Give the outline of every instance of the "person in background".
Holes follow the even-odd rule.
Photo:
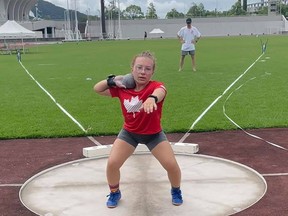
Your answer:
[[[183,69],[184,62],[185,56],[189,54],[191,56],[192,64],[192,70],[195,71],[196,71],[195,49],[196,44],[199,40],[201,36],[201,34],[196,27],[192,26],[192,22],[191,18],[187,18],[186,21],[186,23],[187,25],[183,27],[178,31],[177,36],[181,43],[181,55],[180,60],[179,71],[182,71]]]
[[[18,62],[21,62],[21,53],[19,49],[17,51],[17,58]]]
[[[107,163],[106,174],[110,192],[109,197],[106,204],[108,208],[115,208],[121,198],[120,183],[120,169],[124,163],[133,153],[139,143],[146,145],[152,154],[160,163],[167,172],[171,186],[172,204],[177,206],[183,204],[182,194],[180,189],[181,177],[181,171],[177,162],[171,145],[162,129],[161,123],[162,109],[167,91],[163,83],[158,81],[151,80],[154,73],[156,65],[154,56],[147,50],[135,56],[132,60],[131,67],[132,80],[135,82],[135,86],[129,89],[124,86],[121,80],[123,76],[117,76],[111,75],[106,79],[99,82],[94,86],[94,91],[99,94],[104,96],[115,97],[119,99],[124,119],[123,127],[119,133],[113,144]]]
[[[145,30],[144,35],[144,40],[148,39],[147,38],[147,32]]]

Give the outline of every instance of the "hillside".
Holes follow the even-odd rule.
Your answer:
[[[66,9],[55,5],[49,2],[42,0],[38,0],[38,18],[48,20],[64,20],[64,12]],[[87,19],[87,15],[80,12],[77,12],[77,17],[79,22],[85,22]],[[34,6],[31,11],[33,12],[36,17],[36,7]],[[74,19],[75,15],[74,17],[74,11],[70,13],[71,19]]]

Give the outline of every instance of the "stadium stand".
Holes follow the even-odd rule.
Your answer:
[[[29,19],[29,13],[32,7],[36,4],[37,0],[0,0],[0,21],[3,22],[8,21],[6,20],[24,21],[28,21]]]

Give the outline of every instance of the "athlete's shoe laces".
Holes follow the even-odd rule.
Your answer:
[[[182,204],[183,202],[181,191],[180,189],[171,189],[172,200],[172,204],[178,206]]]
[[[117,207],[118,203],[121,198],[121,194],[120,190],[119,190],[115,192],[111,192],[108,196],[107,194],[107,198],[109,195],[109,197],[106,204],[108,208],[113,208]]]

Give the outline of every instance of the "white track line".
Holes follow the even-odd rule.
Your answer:
[[[0,184],[0,187],[22,187],[23,184]]]
[[[95,145],[100,146],[101,145],[103,145],[91,136],[87,136],[88,139],[92,141]]]
[[[284,176],[288,176],[288,173],[270,173],[268,174],[260,174],[264,177],[275,177]],[[21,187],[24,185],[22,184],[0,184],[0,187]]]
[[[51,94],[35,79],[29,72],[22,63],[21,61],[19,62],[22,67],[26,72],[39,87],[47,94],[50,98],[63,112],[65,114],[80,128],[83,132],[87,133],[87,129],[86,131],[83,126],[65,109],[61,106]],[[92,141],[93,143],[97,145],[102,145],[92,137],[88,136],[88,139]]]
[[[216,98],[204,111],[193,123],[190,128],[186,133],[178,142],[183,142],[190,134],[190,132],[195,126],[202,118],[211,108],[212,107],[216,104],[218,100],[222,98],[239,79],[240,79],[254,66],[264,54],[265,53],[262,53],[245,71],[233,82],[225,89],[223,93]]]
[[[270,177],[273,176],[271,177],[278,176],[288,176],[288,173],[272,173],[268,174],[262,174],[262,176],[266,177],[264,176],[268,177]]]

